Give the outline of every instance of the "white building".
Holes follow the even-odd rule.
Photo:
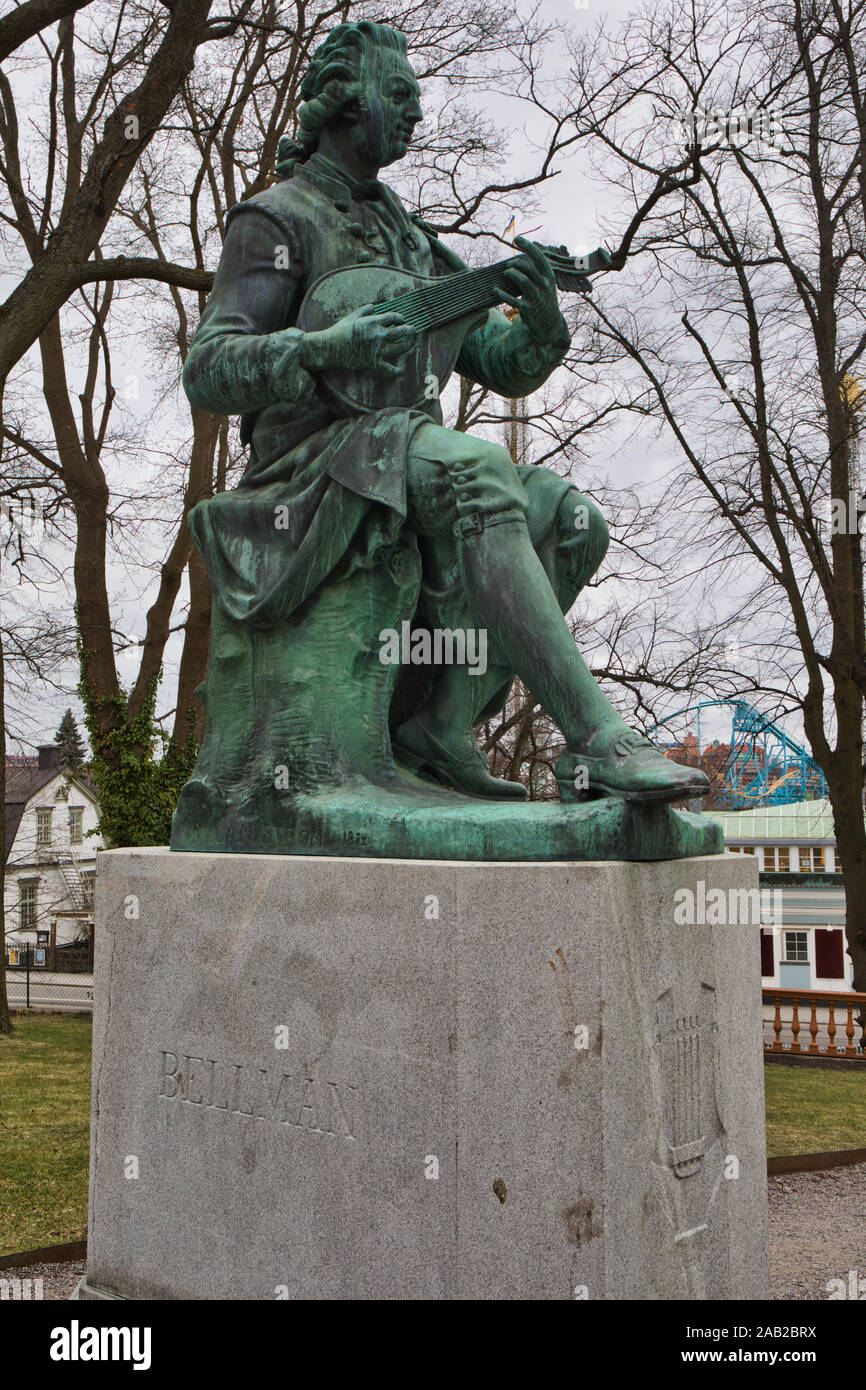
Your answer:
[[[844,992],[852,988],[852,964],[844,943],[845,898],[831,808],[827,798],[789,804],[764,806],[747,811],[707,813],[724,827],[726,851],[756,856],[763,888],[781,893],[781,920],[762,928],[761,950],[764,987]]]
[[[19,963],[23,945],[32,945],[31,964],[60,971],[71,944],[92,941],[93,915],[93,889],[97,849],[103,848],[100,836],[87,834],[97,826],[98,810],[94,789],[85,779],[58,767],[59,748],[53,744],[39,747],[37,758],[7,758],[5,815],[7,860],[4,903],[7,959],[12,966]]]

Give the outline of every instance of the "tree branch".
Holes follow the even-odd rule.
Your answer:
[[[101,281],[139,279],[148,279],[184,288],[208,292],[213,285],[214,272],[181,266],[158,258],[118,256],[97,261],[87,261],[74,272],[78,286]]]
[[[28,0],[0,20],[0,62],[4,61],[8,56],[25,42],[45,28],[89,5],[90,0]]]

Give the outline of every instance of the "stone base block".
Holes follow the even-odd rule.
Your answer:
[[[124,1296],[109,1293],[96,1288],[88,1283],[86,1276],[83,1276],[78,1282],[74,1291],[70,1297],[70,1301],[88,1300],[93,1301],[125,1301]]]
[[[729,855],[650,863],[480,863],[178,853],[156,848],[99,855],[90,1220],[85,1297],[152,1299],[756,1299],[767,1295],[765,1166],[759,944],[756,865]]]

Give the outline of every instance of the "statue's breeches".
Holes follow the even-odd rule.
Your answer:
[[[421,536],[459,535],[495,521],[521,520],[529,510],[528,497],[509,454],[502,446],[430,423],[418,428],[410,445],[407,463],[407,524]]]
[[[455,540],[492,525],[525,520],[531,541],[544,566],[564,613],[568,611],[580,591],[598,570],[608,549],[609,531],[596,505],[556,472],[533,466],[515,467],[507,450],[496,443],[426,423],[417,430],[410,446],[407,463],[407,524],[420,538],[426,592],[450,590],[457,583],[459,570]]]

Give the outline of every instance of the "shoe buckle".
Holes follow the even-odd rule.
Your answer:
[[[641,748],[655,749],[655,745],[643,735],[636,732],[619,735],[614,744],[614,752],[623,757],[627,756]]]

